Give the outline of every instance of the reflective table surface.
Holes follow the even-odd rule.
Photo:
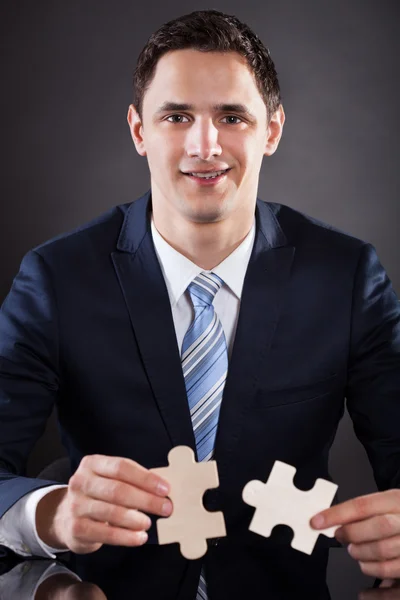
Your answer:
[[[98,573],[98,577],[93,573],[90,581],[86,581],[71,569],[70,555],[66,554],[59,560],[43,559],[39,558],[27,559],[11,553],[0,557],[0,600],[9,600],[121,600],[126,598],[132,600],[144,599],[151,600],[151,596],[142,592],[135,594],[135,583],[129,572],[120,573],[117,581],[106,577],[104,571]],[[311,589],[306,600],[347,600],[353,598],[360,600],[400,600],[400,588],[384,589],[372,588],[377,583],[370,579],[361,581],[355,584],[354,577],[347,580],[336,581],[336,585],[328,585],[330,592],[314,594]],[[348,577],[345,565],[335,564],[336,570],[331,580]],[[160,600],[176,600],[166,588],[165,594],[156,596]],[[261,590],[256,600],[263,598],[268,600],[272,597],[267,590]],[[273,598],[287,598],[284,592],[278,596],[275,591]],[[179,600],[195,600],[195,598],[189,598],[179,595]]]

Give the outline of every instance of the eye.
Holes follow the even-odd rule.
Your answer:
[[[174,114],[169,116],[166,119],[167,121],[172,122],[179,124],[183,122],[181,121],[170,121],[170,119],[179,118],[188,118],[183,115],[178,114]],[[240,122],[244,122],[238,117],[233,115],[229,115],[223,118],[226,119],[235,119],[239,121]],[[240,123],[235,122],[233,123],[231,122],[227,124],[235,125]]]
[[[166,118],[167,121],[172,118],[178,117],[181,118],[188,118],[183,116],[185,115],[175,114],[173,114]],[[171,122],[180,123],[182,122],[172,121],[168,121]]]
[[[229,116],[223,118],[232,119],[237,119],[241,122],[243,121],[238,117],[233,115],[229,115]],[[237,123],[229,123],[232,124],[239,124]]]

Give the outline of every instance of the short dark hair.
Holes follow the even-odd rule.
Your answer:
[[[204,52],[237,52],[245,58],[255,77],[257,87],[266,105],[268,122],[281,103],[280,88],[276,71],[268,49],[264,45],[259,38],[249,27],[233,15],[228,15],[216,10],[200,10],[177,18],[166,23],[152,34],[139,55],[133,78],[134,98],[133,104],[142,122],[144,95],[150,85],[153,78],[158,60],[169,51],[187,49],[192,49]]]

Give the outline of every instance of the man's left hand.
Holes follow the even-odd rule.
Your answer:
[[[395,579],[400,579],[400,489],[392,489],[387,491],[361,496],[333,506],[319,513],[312,518],[310,524],[315,529],[323,529],[339,525],[335,533],[336,538],[340,543],[349,544],[348,551],[351,556],[358,561],[361,569],[364,574],[384,580],[385,585],[395,585]]]

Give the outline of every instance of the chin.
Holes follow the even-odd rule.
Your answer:
[[[227,205],[226,201],[218,202],[213,201],[206,203],[204,199],[202,201],[194,203],[188,202],[184,203],[183,209],[187,218],[193,222],[198,223],[215,223],[222,220],[225,216],[227,211]]]
[[[195,208],[192,206],[187,206],[185,211],[186,215],[192,222],[199,223],[214,223],[219,221],[223,219],[225,211],[223,206],[219,206]]]
[[[198,213],[192,214],[191,219],[192,221],[200,224],[213,223],[220,222],[218,221],[222,220],[222,216],[221,212],[217,212],[219,213],[201,213],[203,214]]]

